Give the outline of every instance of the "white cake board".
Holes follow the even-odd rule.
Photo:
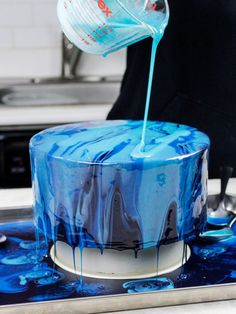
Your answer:
[[[75,261],[73,257],[73,250],[69,245],[60,241],[56,241],[56,251],[54,245],[51,249],[50,254],[53,261],[64,270],[88,277],[104,279],[138,279],[152,277],[174,271],[183,265],[189,258],[191,254],[189,247],[187,247],[186,256],[183,258],[184,242],[180,241],[172,244],[160,246],[158,257],[157,259],[157,249],[151,248],[138,251],[138,257],[135,258],[134,250],[119,251],[111,249],[106,249],[102,255],[100,249],[86,248],[82,249],[82,260],[81,257],[81,249],[76,248],[74,253]],[[82,272],[81,269],[81,260],[82,262]],[[158,268],[157,265],[157,261],[158,259]]]

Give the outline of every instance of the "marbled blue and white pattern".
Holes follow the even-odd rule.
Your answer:
[[[207,192],[207,163],[209,140],[206,135],[191,127],[169,123],[159,122],[148,122],[147,129],[145,150],[141,152],[139,147],[143,121],[105,121],[74,124],[52,128],[39,133],[32,138],[30,146],[33,185],[35,197],[34,207],[37,225],[42,229],[48,239],[55,241],[59,239],[64,240],[74,247],[91,247],[124,249],[129,248],[140,249],[183,239],[202,230],[205,220],[205,216]]]

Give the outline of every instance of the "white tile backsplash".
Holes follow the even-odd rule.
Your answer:
[[[61,31],[56,12],[57,0],[0,0],[0,78],[19,77],[54,77],[59,75],[61,70]],[[125,67],[125,50],[105,58],[99,56],[83,55],[77,72],[82,75],[122,75]]]
[[[28,26],[32,25],[32,18],[31,5],[23,2],[24,1],[18,0],[17,2],[12,0],[4,1],[0,0],[0,26],[5,26],[14,27],[24,26],[28,25]]]
[[[13,36],[12,32],[9,28],[5,27],[6,28],[0,27],[0,49],[10,49],[13,45]]]
[[[47,0],[49,1],[44,1],[43,4],[39,1],[34,1],[34,3],[32,7],[32,13],[33,21],[34,25],[52,26],[56,26],[59,27],[59,22],[57,17],[56,10],[57,1],[51,0]]]
[[[91,75],[95,74],[99,76],[119,75],[123,75],[125,69],[126,51],[122,50],[105,57],[98,55],[86,54],[84,53],[81,58],[81,61],[78,67],[77,72],[81,75]]]
[[[61,55],[60,50],[56,49],[41,49],[15,49],[7,50],[9,49],[1,50],[0,48],[0,77],[4,78],[15,77],[26,78],[41,77],[45,77],[58,76],[60,73],[60,67]]]
[[[50,27],[34,27],[34,26],[30,28],[19,28],[14,30],[14,46],[17,48],[52,48],[57,47],[55,48],[60,48],[60,40],[61,36],[59,31],[54,28],[49,26]]]

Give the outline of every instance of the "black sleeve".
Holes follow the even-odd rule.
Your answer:
[[[218,176],[218,169],[220,165],[227,165],[236,166],[236,0],[201,0],[169,0],[171,13],[169,23],[164,36],[158,48],[149,116],[150,120],[162,120],[190,125],[198,128],[208,134],[211,139],[211,149],[210,176]],[[143,119],[151,52],[152,39],[147,39],[128,48],[127,67],[122,84],[120,95],[108,116],[109,119]]]

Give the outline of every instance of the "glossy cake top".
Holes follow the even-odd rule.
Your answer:
[[[146,160],[164,161],[167,160],[178,160],[200,152],[208,148],[209,144],[209,138],[203,133],[194,128],[188,126],[164,122],[153,122],[149,121],[147,127],[145,151],[141,154],[138,153],[142,130],[143,121],[132,121],[123,120],[119,121],[109,121],[89,122],[65,125],[44,130],[33,137],[30,144],[31,148],[55,158],[60,158],[72,161],[88,163],[102,163],[106,164],[123,162],[124,163],[131,162],[142,157],[147,157]]]

